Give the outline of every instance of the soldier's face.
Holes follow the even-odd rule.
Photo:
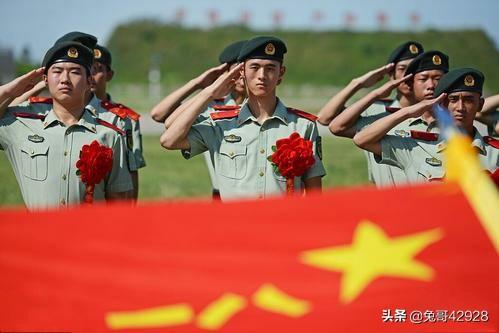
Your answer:
[[[243,73],[248,90],[252,95],[259,96],[265,96],[275,92],[275,88],[280,82],[285,72],[285,68],[279,61],[264,59],[250,59],[245,62]]]
[[[468,130],[472,129],[476,113],[482,109],[484,101],[481,97],[479,93],[473,92],[463,91],[461,92],[455,92],[448,95],[444,104],[450,111],[455,121],[456,125]]]
[[[96,61],[92,66],[91,72],[92,78],[91,88],[93,92],[101,92],[105,93],[106,91],[107,84],[112,78],[115,73],[106,66],[106,65]]]
[[[412,82],[412,88],[414,96],[417,102],[427,99],[432,99],[434,94],[434,90],[444,73],[440,70],[430,70],[421,72],[415,74]]]
[[[80,100],[84,100],[86,92],[90,89],[90,78],[87,74],[86,69],[81,65],[69,62],[54,63],[49,69],[45,78],[45,82],[53,98],[59,101],[72,101],[79,102]]]
[[[413,59],[405,59],[407,60],[402,60],[398,62],[395,64],[395,68],[393,73],[393,77],[394,79],[398,79],[403,77],[405,73],[405,71],[408,65],[412,60]],[[406,95],[410,93],[410,88],[407,84],[406,82],[402,82],[398,87],[397,89],[399,90],[402,95]]]

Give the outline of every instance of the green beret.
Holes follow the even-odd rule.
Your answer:
[[[56,44],[62,42],[78,42],[82,44],[91,49],[92,49],[96,46],[97,42],[97,38],[95,36],[81,32],[75,31],[66,34],[58,39],[55,43]]]
[[[283,61],[283,57],[287,50],[285,43],[277,37],[269,36],[258,36],[246,42],[242,47],[237,60],[240,62],[249,59],[265,59],[276,60],[281,62]]]
[[[458,68],[450,71],[441,78],[434,92],[434,96],[438,96],[443,93],[449,93],[462,91],[478,92],[481,96],[482,92],[483,84],[485,79],[483,73],[475,69],[471,68]]]
[[[449,60],[448,56],[443,53],[439,51],[429,51],[421,54],[416,57],[406,68],[405,75],[411,74],[415,74],[421,72],[431,70],[441,70],[446,74],[449,70]]]
[[[112,60],[111,54],[109,50],[105,47],[98,44],[94,47],[93,51],[94,53],[94,61],[100,62],[101,63],[105,65],[110,69],[111,68]]]
[[[394,49],[387,60],[387,64],[392,63],[396,63],[403,60],[412,59],[424,52],[424,48],[420,43],[413,41],[408,41],[398,46],[395,50]]]
[[[44,57],[42,64],[45,68],[45,74],[51,65],[55,63],[62,62],[70,62],[82,65],[84,67],[85,67],[89,72],[93,62],[93,52],[87,47],[80,43],[76,42],[58,42],[48,50]]]
[[[218,59],[219,59],[220,64],[226,63],[231,64],[236,63],[240,52],[242,47],[247,41],[248,40],[243,40],[231,44],[225,47],[223,51],[220,54]]]

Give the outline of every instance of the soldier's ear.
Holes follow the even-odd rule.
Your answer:
[[[46,74],[43,74],[42,77],[42,79],[47,87],[48,87],[48,78]]]
[[[111,81],[114,76],[114,71],[110,69],[107,71],[106,80],[107,82]]]
[[[484,98],[482,97],[480,97],[479,103],[479,107],[477,111],[478,112],[480,112],[482,110],[484,103]]]
[[[286,66],[285,66],[281,64],[279,71],[279,78],[277,84],[278,86],[282,81],[283,77],[286,71]]]

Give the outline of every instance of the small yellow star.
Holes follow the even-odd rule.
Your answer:
[[[375,279],[384,276],[397,277],[429,281],[433,278],[434,272],[431,267],[415,259],[415,256],[429,245],[438,241],[443,237],[443,232],[440,228],[409,235],[391,238],[387,236],[379,226],[369,221],[361,221],[355,231],[352,244],[348,245],[309,250],[301,253],[301,261],[309,265],[326,270],[342,272],[340,291],[340,302],[345,303],[350,303]]]

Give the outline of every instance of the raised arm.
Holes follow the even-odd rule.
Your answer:
[[[403,108],[399,111],[382,118],[374,122],[369,126],[366,127],[356,134],[353,138],[354,143],[359,147],[363,149],[371,152],[377,155],[381,155],[382,150],[381,141],[386,134],[394,127],[403,121],[410,118],[415,118],[421,116],[424,112],[429,111],[434,104],[438,104],[442,102],[446,95],[442,93],[440,96],[431,100],[424,100],[414,105]]]
[[[402,78],[395,80],[390,80],[380,87],[372,91],[358,101],[351,105],[340,114],[329,124],[329,128],[332,133],[339,136],[349,137],[352,138],[356,133],[354,126],[362,113],[364,111],[378,99],[388,97],[392,91],[402,83],[412,77],[412,73]]]
[[[221,75],[217,80],[207,87],[194,97],[190,106],[181,113],[178,116],[171,125],[162,135],[160,139],[161,144],[164,148],[173,150],[180,149],[189,149],[190,147],[187,136],[192,125],[198,116],[206,107],[211,100],[225,96],[235,86],[235,80],[240,74],[243,64],[240,64],[229,71]]]
[[[368,88],[379,82],[382,78],[393,70],[394,65],[391,63],[373,70],[372,70],[361,76],[353,79],[348,85],[330,99],[318,113],[318,122],[324,125],[328,125],[339,113],[345,109],[345,104],[356,92],[362,88]]]
[[[0,118],[2,118],[7,108],[12,101],[17,97],[28,91],[33,88],[35,84],[42,76],[44,72],[44,67],[42,67],[31,71],[11,81],[4,85],[0,86]]]
[[[151,110],[150,114],[153,119],[158,122],[164,122],[181,104],[185,99],[198,89],[203,89],[212,84],[227,68],[227,64],[222,64],[220,65],[209,69],[190,81],[167,96],[161,101]]]

